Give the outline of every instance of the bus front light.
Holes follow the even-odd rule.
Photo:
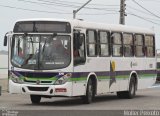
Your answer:
[[[22,84],[24,82],[23,79],[20,79],[22,78],[17,76],[13,73],[11,73],[11,77],[10,75],[12,81],[16,83]]]
[[[72,75],[71,73],[68,73],[58,79],[56,80],[54,84],[56,85],[60,85],[64,84],[68,81],[69,77],[70,79]]]

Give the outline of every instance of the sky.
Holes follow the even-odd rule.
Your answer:
[[[0,3],[0,50],[8,50],[6,49],[8,48],[3,46],[3,41],[5,33],[13,30],[14,23],[18,20],[20,19],[35,18],[53,18],[68,19],[72,19],[73,17],[73,10],[74,10],[78,9],[81,5],[88,1],[89,0],[81,0],[77,1],[73,0],[1,0]],[[160,0],[127,0],[125,1],[126,5],[126,12],[127,16],[125,18],[125,24],[128,25],[142,27],[149,28],[155,31],[156,43],[156,49],[160,49]],[[112,24],[119,24],[119,16],[120,4],[120,0],[92,0],[86,7],[81,10],[80,10],[76,16],[76,18],[81,19],[88,21],[105,23]]]

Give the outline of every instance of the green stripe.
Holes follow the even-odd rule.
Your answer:
[[[138,76],[140,76],[140,78],[151,78],[156,77],[156,74],[142,74]]]
[[[120,75],[115,77],[118,79],[130,78],[129,77],[129,75]]]
[[[49,78],[41,77],[38,78],[34,77],[36,78],[32,77],[33,78],[27,77],[23,77],[22,75],[21,79],[24,79],[28,81],[38,81],[36,80],[45,81],[55,81],[59,78],[55,77],[51,77]],[[71,82],[74,81],[86,81],[87,79],[87,77],[75,77],[73,78],[69,78],[68,82],[69,81]],[[152,78],[156,76],[156,74],[140,74],[139,77],[142,78]],[[115,75],[115,78],[118,80],[125,79],[129,78],[129,75]],[[109,80],[110,78],[110,76],[97,76],[98,80]]]
[[[80,77],[76,78],[70,78],[69,81],[86,81],[88,79],[85,77]]]
[[[101,79],[110,79],[110,76],[99,76],[96,78]]]

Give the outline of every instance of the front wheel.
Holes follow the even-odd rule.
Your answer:
[[[39,104],[41,100],[41,96],[39,95],[30,95],[30,97],[32,104]]]
[[[86,91],[86,95],[82,97],[84,103],[86,104],[90,104],[93,100],[95,96],[94,88],[93,83],[94,82],[90,79],[89,78]]]

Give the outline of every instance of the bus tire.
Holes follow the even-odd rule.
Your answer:
[[[126,93],[126,98],[131,99],[135,97],[136,93],[136,81],[134,77],[132,77],[130,81],[129,88],[128,92],[127,90]]]
[[[41,100],[41,96],[39,95],[30,95],[30,97],[32,104],[39,104]]]
[[[86,95],[82,97],[83,102],[86,104],[90,104],[93,100],[95,96],[94,88],[92,79],[91,78],[87,81],[89,82],[87,84]]]
[[[131,99],[135,97],[136,93],[136,81],[134,77],[132,77],[130,81],[129,88],[129,90],[127,91],[123,91],[117,92],[117,97],[120,98],[124,98]]]

